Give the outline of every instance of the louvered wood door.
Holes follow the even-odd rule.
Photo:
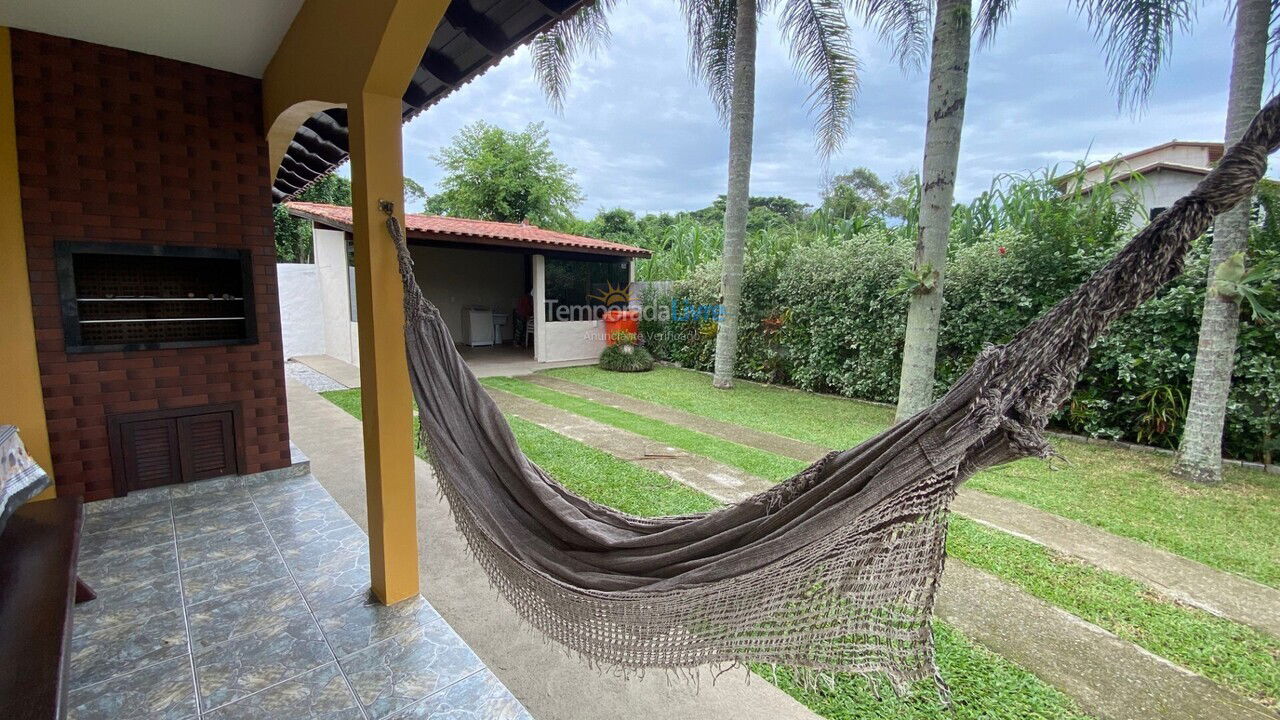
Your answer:
[[[180,455],[177,426],[171,418],[133,422],[124,425],[122,432],[123,465],[127,484],[130,490],[139,490],[183,481],[183,473]]]
[[[232,474],[236,472],[233,416],[229,411],[176,418],[180,456],[182,460],[184,481],[192,481]]]

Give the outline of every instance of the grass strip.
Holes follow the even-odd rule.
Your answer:
[[[756,671],[815,712],[831,720],[991,720],[1087,720],[1071,699],[1014,664],[978,646],[955,629],[936,619],[934,625],[939,669],[953,691],[953,709],[942,708],[928,683],[918,685],[901,699],[884,689],[877,692],[864,676],[840,676],[831,687],[818,690],[803,687],[786,668],[759,667]],[[559,434],[514,416],[507,416],[522,450],[562,484],[590,499],[637,515],[652,516],[698,512],[717,507],[717,501],[658,473],[631,464]],[[326,392],[322,395],[357,418],[361,417],[358,389]]]
[[[506,377],[490,377],[482,380],[483,384],[531,399],[624,430],[646,437],[669,446],[712,459],[760,477],[777,482],[790,477],[805,467],[805,463],[679,426],[656,420],[547,388],[527,381]]]
[[[1056,448],[1071,461],[1067,464],[1025,460],[981,473],[969,483],[972,487],[1072,519],[1280,588],[1280,559],[1274,529],[1280,526],[1280,475],[1229,467],[1222,486],[1190,486],[1168,476],[1169,459],[1163,455],[1059,440]],[[831,448],[850,447],[883,430],[892,420],[892,409],[855,400],[739,381],[732,391],[714,391],[706,374],[664,366],[647,373],[609,373],[590,366],[549,370],[547,374],[700,415]]]
[[[954,515],[951,519],[947,546],[949,554],[1014,583],[1031,594],[1155,653],[1274,708],[1280,700],[1280,641],[1244,625],[1174,601],[1151,591],[1141,583],[1053,552],[1037,544]]]

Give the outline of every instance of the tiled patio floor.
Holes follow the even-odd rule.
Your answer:
[[[95,589],[99,598],[76,607],[72,648],[70,716],[77,720],[95,718],[328,719],[439,718],[489,720],[528,718],[529,714],[421,596],[388,608],[368,602],[368,538],[311,475],[279,480],[222,479],[133,493],[125,498],[87,505],[80,566],[81,577]]]

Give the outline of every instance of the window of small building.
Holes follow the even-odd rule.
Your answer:
[[[546,317],[548,321],[576,321],[597,319],[606,309],[625,307],[628,301],[629,263],[624,259],[598,260],[576,260],[557,258],[547,258],[545,265],[545,296],[547,303]]]

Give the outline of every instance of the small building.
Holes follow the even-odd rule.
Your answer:
[[[1083,187],[1086,192],[1092,187],[1104,182],[1130,189],[1138,197],[1141,207],[1134,215],[1135,224],[1144,224],[1191,190],[1214,166],[1224,153],[1224,143],[1175,140],[1089,166],[1083,173]],[[1078,175],[1074,174],[1060,180],[1060,187],[1067,188]]]
[[[643,248],[549,230],[526,223],[508,223],[406,213],[405,226],[418,282],[427,298],[436,305],[457,344],[475,349],[508,345],[526,348],[538,363],[596,359],[605,346],[605,335],[600,316],[605,308],[628,304],[628,288],[634,277],[633,259],[651,255]],[[322,312],[325,354],[358,364],[356,309],[354,294],[352,211],[349,207],[294,201],[285,204],[290,214],[313,222],[314,253]]]

